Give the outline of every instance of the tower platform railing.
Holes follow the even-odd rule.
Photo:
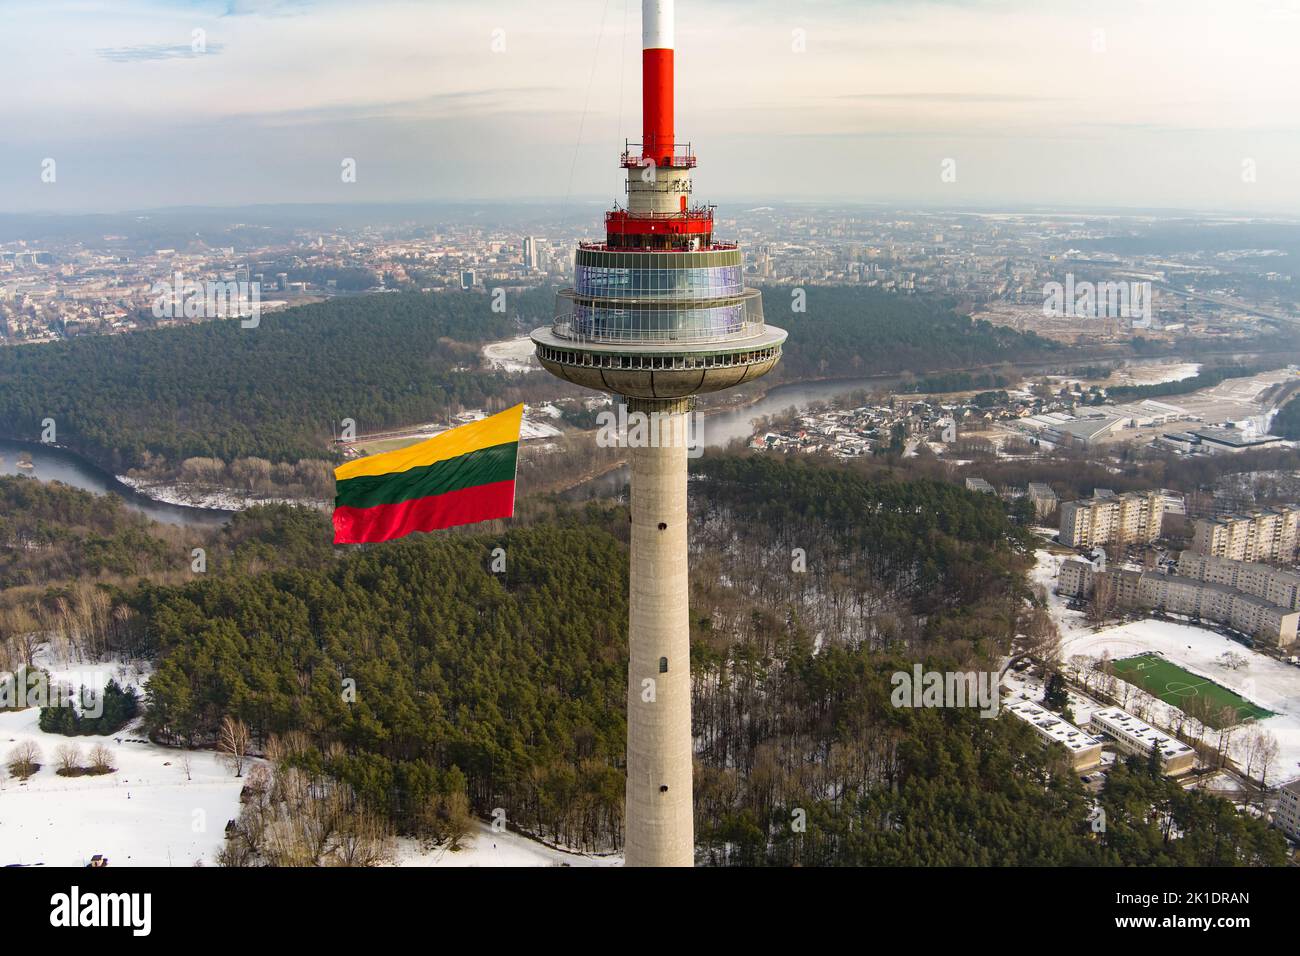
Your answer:
[[[573,321],[570,317],[558,317],[551,326],[555,336],[580,344],[601,344],[622,345],[711,344],[730,345],[742,343],[746,340],[762,336],[766,330],[765,322],[739,322],[723,331],[691,329],[660,330],[594,329]]]
[[[654,147],[657,156],[669,156],[671,162],[659,162],[645,155],[645,144],[626,142],[620,165],[625,168],[633,169],[646,167],[653,164],[660,167],[673,168],[695,168],[698,162],[690,143],[680,144],[666,144],[661,147]]]
[[[642,247],[630,248],[612,246],[606,241],[581,241],[577,244],[578,248],[587,251],[633,254],[640,253],[653,253],[658,254],[692,252],[727,251],[739,249],[739,244],[735,242],[724,242],[714,241],[694,249]]]

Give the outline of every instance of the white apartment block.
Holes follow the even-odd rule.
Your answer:
[[[1033,701],[1008,698],[1003,703],[1003,709],[1007,710],[1033,727],[1045,746],[1055,743],[1063,746],[1069,754],[1074,771],[1086,771],[1101,764],[1102,742],[1081,730]]]
[[[1295,643],[1300,612],[1273,605],[1266,600],[1240,591],[1233,587],[1174,575],[1143,573],[1139,583],[1140,603],[1144,606],[1157,608],[1170,613],[1190,615],[1228,625],[1241,633],[1260,638],[1283,648]]]
[[[1179,574],[1185,577],[1230,586],[1251,595],[1265,599],[1271,604],[1292,610],[1300,610],[1300,575],[1269,565],[1201,555],[1189,550],[1180,555],[1178,567]]]
[[[1089,563],[1078,559],[1064,562],[1058,575],[1058,593],[1085,599],[1093,597],[1098,581],[1103,575],[1114,587],[1113,598],[1117,606],[1156,609],[1169,613],[1191,616],[1227,625],[1240,632],[1285,648],[1295,643],[1300,625],[1300,611],[1271,603],[1268,599],[1250,594],[1229,585],[1177,575],[1121,569],[1099,572]]]
[[[1159,537],[1164,510],[1164,499],[1160,492],[1133,492],[1115,496],[1097,496],[1064,503],[1060,507],[1060,542],[1069,548],[1089,548],[1114,542],[1121,545],[1153,542]]]
[[[1286,834],[1290,840],[1300,842],[1300,779],[1284,785],[1279,792],[1279,801],[1274,812],[1273,823]]]
[[[1297,545],[1300,540],[1300,506],[1289,505],[1255,511],[1248,514],[1233,514],[1197,519],[1194,523],[1192,550],[1198,554],[1247,562],[1265,562],[1289,564],[1295,561]]]
[[[1146,757],[1157,747],[1163,769],[1167,775],[1174,776],[1192,769],[1195,762],[1195,753],[1192,748],[1118,708],[1107,708],[1093,712],[1087,728],[1095,734],[1104,734],[1114,739],[1119,749],[1126,754]]]
[[[1051,486],[1044,483],[1030,482],[1027,487],[1027,495],[1034,505],[1037,515],[1041,518],[1057,508],[1058,498]]]

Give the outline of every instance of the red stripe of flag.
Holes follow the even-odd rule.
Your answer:
[[[515,481],[503,481],[450,492],[436,496],[365,508],[339,507],[334,511],[335,544],[373,543],[390,540],[415,532],[425,532],[500,518],[508,518],[514,514]]]

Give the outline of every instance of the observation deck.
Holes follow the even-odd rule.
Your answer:
[[[653,250],[612,248],[607,244],[581,243],[575,257],[575,287],[558,292],[554,323],[531,334],[541,363],[552,374],[579,385],[643,399],[671,399],[729,388],[765,374],[778,362],[787,333],[764,324],[761,292],[744,288],[742,254],[735,244],[718,244],[700,250]]]

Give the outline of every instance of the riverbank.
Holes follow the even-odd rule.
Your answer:
[[[224,488],[207,488],[176,482],[151,482],[143,479],[118,475],[116,480],[140,494],[160,503],[212,511],[232,513],[260,505],[277,504],[300,505],[326,511],[332,508],[332,502],[324,500],[260,495]]]

